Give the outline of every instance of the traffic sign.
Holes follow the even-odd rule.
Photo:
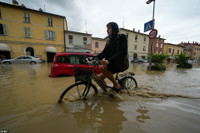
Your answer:
[[[154,24],[154,20],[152,20],[144,24],[144,32],[148,31],[153,29]]]
[[[149,35],[148,35],[150,39],[154,39],[157,35],[158,31],[155,29],[154,29],[150,31]]]

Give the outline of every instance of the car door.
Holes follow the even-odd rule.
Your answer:
[[[14,63],[23,64],[24,62],[24,60],[25,56],[21,56],[16,58],[15,57]]]

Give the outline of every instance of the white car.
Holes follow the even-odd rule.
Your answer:
[[[5,59],[0,62],[3,64],[26,64],[24,63],[28,64],[27,63],[31,64],[35,64],[41,62],[41,59],[40,58],[36,58],[31,56],[20,56],[14,59]]]

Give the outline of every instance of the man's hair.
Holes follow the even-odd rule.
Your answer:
[[[118,24],[114,22],[110,22],[106,25],[107,27],[110,26],[112,30],[112,35],[109,37],[112,39],[114,39],[117,35],[119,31],[118,26]]]

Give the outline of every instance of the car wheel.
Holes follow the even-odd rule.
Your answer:
[[[31,60],[30,64],[36,64],[36,62],[32,61]]]
[[[10,62],[5,62],[2,64],[10,65],[12,63]]]

